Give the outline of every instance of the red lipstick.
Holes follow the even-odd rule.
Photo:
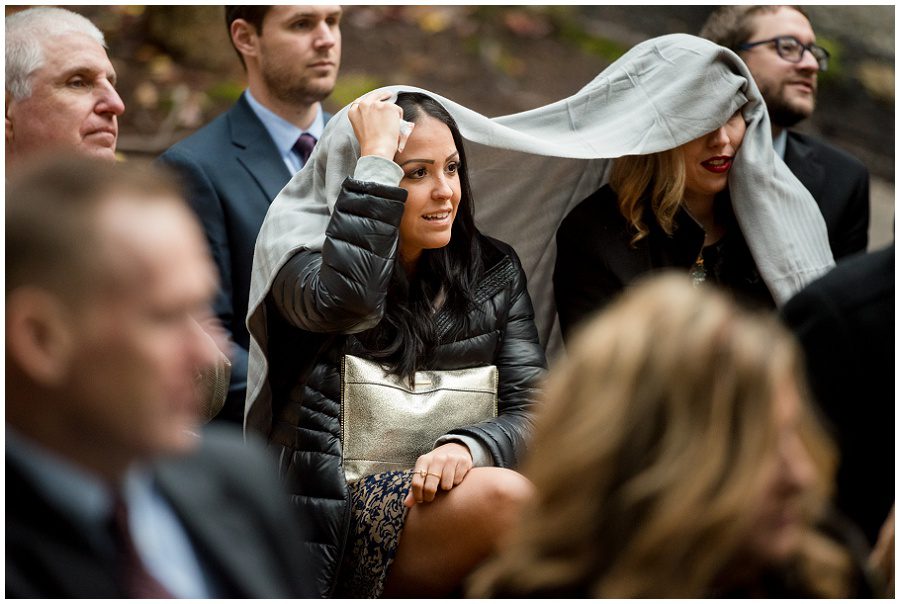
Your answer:
[[[708,171],[718,174],[726,173],[730,168],[733,162],[733,157],[729,156],[717,156],[701,162],[701,165]]]

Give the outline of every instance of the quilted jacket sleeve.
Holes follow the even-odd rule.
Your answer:
[[[507,246],[508,253],[512,256],[514,275],[510,284],[509,305],[505,323],[501,327],[501,339],[494,361],[499,371],[498,418],[459,429],[450,432],[476,439],[490,451],[496,467],[514,468],[518,466],[530,440],[533,420],[533,404],[537,401],[540,383],[546,370],[546,361],[534,321],[534,313],[532,303],[526,287],[526,276],[514,251]]]
[[[343,334],[357,333],[373,327],[381,320],[398,245],[399,227],[407,194],[402,188],[346,178],[327,229],[325,242],[321,251],[301,250],[285,263],[274,281],[271,294],[276,306],[287,321],[294,326],[312,332]]]

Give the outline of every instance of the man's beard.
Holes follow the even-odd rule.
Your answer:
[[[310,81],[304,78],[299,81],[291,81],[290,74],[263,71],[262,75],[268,89],[274,97],[285,103],[293,105],[311,105],[328,97],[332,92],[334,85],[334,81],[327,82],[323,81]]]
[[[789,128],[811,115],[815,106],[815,98],[813,95],[813,99],[812,107],[799,106],[795,103],[793,104],[786,100],[783,86],[777,93],[773,93],[768,90],[761,90],[763,96],[765,100],[770,119],[773,125],[783,128]]]

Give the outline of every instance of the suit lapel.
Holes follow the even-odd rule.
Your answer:
[[[9,597],[28,597],[79,598],[91,596],[95,598],[121,598],[123,595],[116,581],[114,551],[102,551],[92,537],[86,534],[46,499],[7,455],[6,466],[6,590]]]
[[[813,148],[802,139],[791,132],[788,132],[785,153],[785,162],[789,168],[816,200],[820,199],[822,194],[821,187],[824,180],[824,168]]]
[[[269,134],[260,120],[253,112],[243,94],[229,113],[231,136],[237,159],[263,190],[268,201],[271,202],[292,177]]]
[[[228,593],[242,597],[261,597],[265,594],[278,593],[280,585],[268,566],[272,558],[263,554],[269,550],[266,544],[258,542],[264,537],[255,531],[256,523],[246,517],[247,506],[233,505],[235,495],[198,466],[175,461],[159,463],[156,476],[159,489],[170,502],[183,523],[204,566],[215,578],[221,588]]]

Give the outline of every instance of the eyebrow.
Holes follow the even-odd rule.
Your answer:
[[[297,12],[291,15],[288,19],[289,20],[300,18],[328,18],[332,17],[341,16],[343,12],[342,10],[338,10],[331,12],[327,13],[313,12]]]
[[[409,163],[424,163],[432,165],[436,162],[434,160],[426,159],[409,159],[398,165],[402,167]],[[458,157],[459,153],[460,152],[456,151],[448,156],[445,161],[449,160],[455,157]]]
[[[83,74],[89,75],[94,78],[98,75],[103,75],[115,86],[117,79],[117,73],[113,70],[108,71],[104,69],[100,69],[86,65],[72,67],[64,71],[60,78],[65,81],[76,75]]]

